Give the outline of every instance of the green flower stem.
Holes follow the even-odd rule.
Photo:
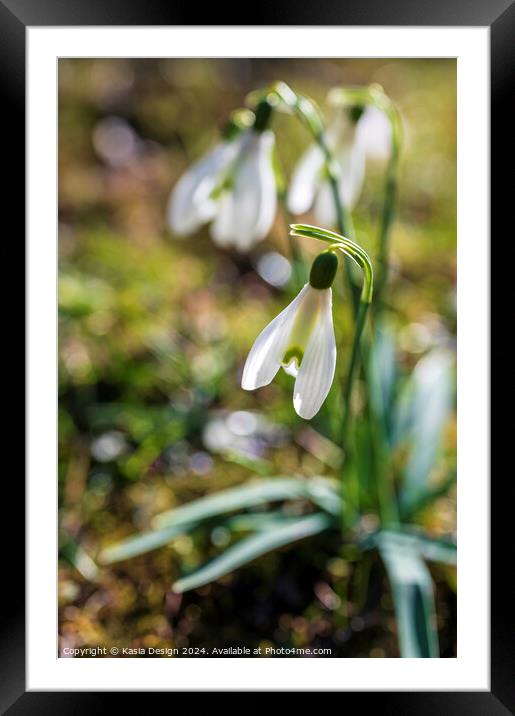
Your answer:
[[[283,169],[276,149],[274,148],[272,156],[272,163],[276,184],[278,201],[281,207],[282,213],[288,229],[293,219],[290,213],[287,204],[287,184]],[[301,289],[308,279],[307,269],[299,246],[294,242],[289,242],[290,248],[290,257],[292,265],[293,277],[296,291]]]
[[[290,257],[292,265],[293,277],[296,291],[300,290],[308,280],[308,275],[306,266],[299,246],[294,242],[290,242]],[[292,217],[287,207],[286,195],[285,191],[278,194],[278,199],[284,215],[287,226],[289,226],[292,219]]]
[[[351,212],[347,210],[342,201],[340,195],[338,183],[338,175],[339,169],[326,142],[324,133],[323,132],[314,137],[324,154],[326,165],[326,171],[334,203],[336,214],[336,222],[339,233],[352,239],[355,235]],[[356,285],[352,275],[350,263],[345,261],[345,269],[346,281],[351,297],[355,317],[356,319],[359,308],[359,287]]]
[[[295,93],[289,86],[282,82],[278,82],[269,89],[268,96],[275,97],[278,102],[283,104],[303,122],[322,151],[325,159],[325,169],[330,186],[336,210],[337,228],[341,235],[354,238],[354,230],[351,213],[346,210],[339,193],[338,182],[340,168],[334,159],[326,141],[324,123],[320,112],[312,100],[302,95]],[[354,313],[357,314],[359,299],[359,288],[354,282],[349,263],[345,262],[346,279],[351,294]]]
[[[378,504],[382,527],[399,525],[399,510],[395,490],[390,446],[387,439],[387,430],[385,420],[385,408],[383,399],[380,389],[370,392],[368,404],[369,418],[372,422],[371,431],[372,450],[375,457],[376,484]],[[367,353],[362,363],[364,375],[367,385],[371,385],[371,380],[369,374],[372,348],[372,344],[363,350]]]
[[[375,308],[380,310],[383,293],[388,280],[389,261],[388,260],[391,228],[395,213],[398,186],[399,164],[401,145],[401,129],[400,118],[394,106],[390,104],[386,112],[390,122],[392,134],[392,143],[391,152],[386,172],[384,199],[381,224],[379,238],[378,261],[380,269],[374,301]]]
[[[390,231],[394,216],[398,185],[399,162],[402,142],[402,129],[399,114],[395,106],[379,85],[371,85],[367,87],[347,88],[337,88],[331,91],[329,98],[331,104],[342,107],[349,107],[373,105],[385,114],[390,123],[392,140],[390,156],[386,172],[384,200],[378,245],[378,256],[379,274],[374,296],[374,307],[376,315],[383,306],[382,298],[388,279]],[[399,523],[399,511],[393,479],[393,470],[384,422],[384,406],[376,404],[382,397],[369,391],[368,401],[374,401],[371,413],[372,423],[371,427],[372,449],[375,456],[377,496],[382,525]],[[371,385],[368,376],[368,363],[366,359],[361,363],[366,385]],[[369,359],[374,348],[373,344],[368,344]]]
[[[344,414],[342,423],[340,443],[344,453],[344,461],[348,461],[348,455],[350,452],[350,429],[352,413],[352,391],[357,369],[360,350],[360,343],[364,328],[368,310],[370,303],[360,300],[358,306],[354,336],[344,387]],[[360,503],[359,479],[356,472],[351,470],[350,472],[354,477],[351,487],[353,495],[353,503],[358,514]],[[344,497],[343,493],[344,483],[342,479],[342,498]],[[346,527],[342,523],[342,528]]]
[[[402,142],[402,127],[398,110],[380,85],[373,84],[365,87],[335,88],[329,93],[329,104],[340,107],[348,107],[372,105],[384,113],[390,123],[392,136],[391,152],[386,172],[384,199],[378,245],[378,264],[379,268],[373,307],[378,311],[381,307],[381,301],[388,279],[388,263],[390,231],[394,216],[398,185],[399,162]]]
[[[352,411],[352,392],[355,379],[360,351],[360,344],[366,321],[368,311],[373,295],[373,268],[367,253],[356,243],[334,232],[308,225],[300,224],[293,224],[289,233],[293,236],[305,236],[326,242],[330,245],[330,250],[340,250],[361,268],[363,275],[363,281],[356,319],[355,330],[344,388],[344,414],[341,432],[341,445],[344,455],[343,465],[348,462],[350,451],[349,439]],[[359,507],[359,484],[353,484],[348,491],[353,497],[352,504],[357,516]],[[342,499],[343,495],[344,483],[342,478]],[[349,526],[342,524],[342,531]]]

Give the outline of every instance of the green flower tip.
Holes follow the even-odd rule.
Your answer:
[[[356,124],[363,114],[365,107],[363,104],[355,104],[348,109],[348,113],[350,120],[353,124]]]
[[[255,118],[253,128],[256,132],[263,132],[268,126],[270,120],[273,107],[271,102],[269,102],[266,98],[258,103],[255,109]]]
[[[326,289],[331,287],[335,277],[338,265],[338,260],[336,255],[332,250],[327,250],[317,256],[312,265],[310,273],[309,282],[312,287],[318,289]]]

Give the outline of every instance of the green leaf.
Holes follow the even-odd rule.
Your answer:
[[[432,580],[428,569],[417,548],[412,546],[409,541],[400,540],[398,534],[393,536],[388,533],[381,533],[379,540],[379,550],[390,581],[395,606],[400,652],[403,658],[437,658],[439,654],[438,638],[436,626],[436,613]]]
[[[65,559],[88,581],[95,581],[98,575],[98,568],[92,559],[80,544],[73,539],[68,538],[60,548],[60,554]]]
[[[158,530],[146,532],[129,538],[104,549],[100,554],[98,558],[101,563],[106,564],[125,560],[145,553],[154,550],[167,544],[176,537],[186,532],[194,526],[193,524],[183,523],[180,525],[168,527]]]
[[[391,432],[390,417],[392,413],[391,409],[398,372],[396,360],[395,345],[392,333],[385,325],[376,328],[373,348],[370,352],[369,369],[369,376],[371,384],[370,396],[372,401],[375,414],[382,418],[386,427],[391,444]]]
[[[306,496],[314,503],[326,511],[335,516],[340,516],[342,512],[342,499],[340,494],[338,481],[322,478],[312,478],[306,482]]]
[[[393,549],[405,550],[407,549],[416,553],[427,560],[452,565],[456,565],[457,557],[457,550],[456,543],[446,539],[430,537],[420,532],[419,528],[409,526],[405,526],[395,530],[382,530],[374,534],[363,543],[365,547],[370,546],[376,546],[380,549],[384,544]]]
[[[437,455],[445,422],[448,418],[451,402],[451,359],[449,353],[438,349],[420,360],[415,369],[412,379],[413,397],[411,407],[412,420],[411,427],[411,449],[404,476],[404,482],[401,494],[401,504],[404,510],[422,498],[428,489],[428,477]]]
[[[259,512],[245,513],[232,516],[225,520],[224,525],[233,532],[254,532],[268,529],[279,524],[286,524],[290,522],[298,521],[299,515],[292,516],[281,510],[268,512]]]
[[[292,523],[290,522],[250,536],[241,540],[226,550],[220,555],[193,573],[176,582],[173,586],[174,592],[184,592],[202,586],[219,578],[252,561],[258,557],[273,550],[312,535],[318,534],[328,528],[331,524],[331,518],[323,513],[317,513],[299,518]]]
[[[201,498],[183,506],[156,516],[153,522],[155,529],[128,538],[103,550],[99,556],[99,561],[105,564],[121,561],[140,555],[166,545],[176,537],[193,529],[199,522],[240,509],[276,501],[290,500],[296,498],[308,499],[331,514],[339,515],[341,510],[340,499],[332,482],[323,478],[312,478],[308,480],[289,478],[277,478],[272,480],[263,480],[252,484],[226,490],[219,493]],[[239,520],[253,517],[242,515]]]
[[[225,513],[269,502],[287,500],[303,497],[309,497],[317,494],[316,486],[310,483],[314,481],[292,478],[281,478],[277,477],[229,489],[213,495],[209,495],[177,508],[163,513],[154,518],[153,525],[157,528],[200,521]]]

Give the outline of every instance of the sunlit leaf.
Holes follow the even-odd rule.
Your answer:
[[[174,538],[189,530],[193,525],[185,523],[183,524],[143,533],[129,538],[104,549],[100,554],[98,559],[102,564],[107,564],[124,560],[137,556],[156,549],[167,544]]]
[[[419,361],[415,369],[412,379],[413,394],[411,411],[412,419],[410,434],[411,448],[404,476],[404,482],[401,494],[401,503],[404,509],[419,499],[428,490],[428,476],[437,456],[440,445],[443,428],[448,417],[451,403],[451,356],[445,351],[434,351]]]
[[[245,513],[229,517],[225,520],[224,525],[233,532],[253,532],[268,529],[279,524],[287,524],[288,521],[293,522],[298,520],[298,515],[293,516],[287,515],[282,509],[270,512],[259,512]]]
[[[455,542],[448,539],[436,538],[421,533],[418,528],[413,528],[409,527],[402,527],[397,530],[382,530],[373,535],[364,542],[364,546],[376,546],[380,548],[386,543],[390,549],[409,550],[416,553],[429,561],[452,565],[456,565],[457,555],[457,548]]]
[[[386,425],[390,427],[391,404],[393,399],[395,384],[398,372],[395,351],[395,345],[392,333],[385,325],[376,328],[373,350],[370,352],[369,365],[370,393],[375,411],[381,413]]]
[[[320,481],[320,487],[312,480],[308,481],[302,479],[277,477],[273,479],[268,479],[225,490],[216,494],[206,496],[185,505],[161,514],[155,517],[153,523],[156,528],[195,522],[233,511],[269,502],[287,500],[304,497],[321,496],[324,490],[323,483]],[[325,498],[331,499],[325,492]]]
[[[64,558],[88,581],[95,581],[98,575],[98,568],[92,559],[79,543],[72,539],[67,539],[60,549],[60,555]]]
[[[307,537],[320,533],[331,525],[330,517],[322,513],[318,513],[299,518],[293,522],[289,521],[284,525],[279,525],[264,532],[259,532],[241,540],[226,550],[220,555],[193,573],[176,582],[173,586],[174,592],[185,592],[213,581],[252,561],[258,557],[270,551]]]
[[[417,550],[410,543],[384,532],[379,539],[379,550],[389,578],[395,607],[400,653],[403,658],[437,658],[439,654],[435,604],[432,580],[428,568]]]

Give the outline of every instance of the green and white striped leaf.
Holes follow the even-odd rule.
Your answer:
[[[391,407],[394,395],[395,384],[398,376],[398,369],[396,361],[395,346],[392,332],[384,325],[376,328],[373,349],[370,353],[369,366],[369,376],[371,384],[370,396],[373,403],[374,412],[382,417],[388,429],[388,436],[390,439],[390,423]]]
[[[138,535],[132,536],[122,541],[104,549],[100,554],[98,558],[101,563],[108,564],[121,561],[138,556],[163,546],[170,542],[176,537],[190,530],[194,525],[190,523],[184,523],[180,525],[167,527],[157,530],[149,531]]]
[[[279,525],[283,525],[289,522],[292,523],[298,520],[299,515],[292,516],[281,510],[275,510],[277,511],[253,512],[234,515],[226,519],[223,524],[232,532],[255,532],[269,529]]]
[[[319,495],[318,483],[321,491],[324,481],[316,482],[294,478],[283,478],[268,479],[225,490],[221,492],[201,498],[185,505],[156,516],[153,521],[153,526],[160,528],[202,521],[226,513],[270,502],[288,500],[302,497],[307,498]]]
[[[404,476],[403,488],[401,494],[401,504],[404,509],[409,509],[412,504],[418,502],[429,488],[428,478],[437,456],[445,423],[448,418],[451,404],[451,357],[447,351],[437,350],[422,358],[417,365],[412,377],[411,427],[410,432],[411,448]]]
[[[436,612],[432,579],[426,564],[416,548],[407,541],[400,539],[398,534],[393,537],[387,533],[382,533],[379,540],[379,550],[389,578],[395,607],[400,653],[403,658],[437,658],[439,654],[438,638],[436,624]]]
[[[173,586],[174,592],[184,592],[207,584],[231,572],[268,552],[304,538],[320,533],[330,527],[332,520],[327,514],[317,513],[298,518],[292,523],[289,519],[286,524],[277,526],[250,536],[239,541],[210,562],[191,574],[177,581]]]
[[[457,549],[456,544],[448,539],[434,538],[418,532],[415,528],[405,527],[398,530],[382,530],[374,535],[369,539],[369,544],[376,546],[380,548],[386,544],[390,548],[394,550],[398,548],[400,551],[407,550],[415,552],[422,557],[429,561],[451,565],[456,565],[457,559]]]

